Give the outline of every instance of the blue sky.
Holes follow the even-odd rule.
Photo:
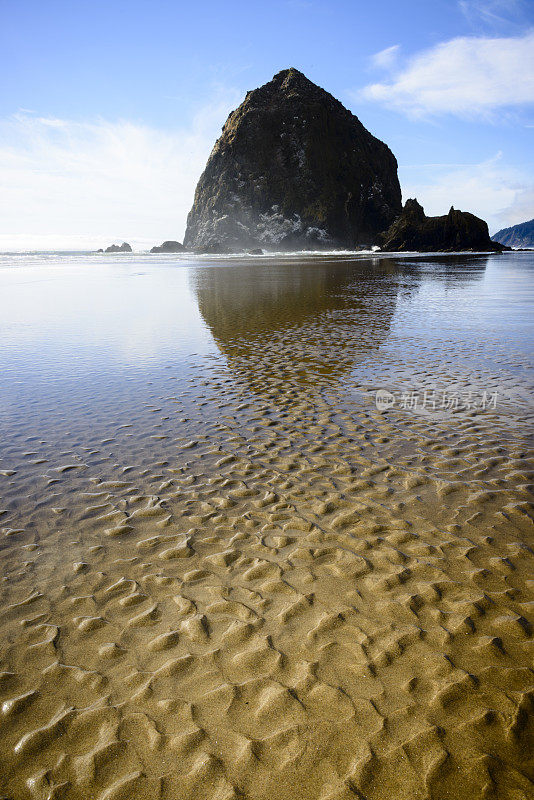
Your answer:
[[[4,85],[0,100],[0,247],[93,247],[124,238],[141,248],[167,238],[181,238],[196,182],[228,112],[241,101],[246,91],[267,81],[280,69],[294,65],[350,108],[373,134],[387,142],[397,157],[404,198],[416,194],[429,213],[445,213],[451,204],[486,217],[492,230],[534,217],[534,165],[532,156],[534,129],[534,2],[523,0],[377,0],[373,3],[343,0],[275,0],[271,2],[197,2],[86,0],[1,0],[0,55]]]

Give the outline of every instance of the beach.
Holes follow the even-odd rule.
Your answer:
[[[14,800],[350,800],[527,800],[533,792],[533,421],[533,254],[418,256],[332,254],[220,258],[130,254],[1,254],[0,285],[7,303],[0,325],[2,339],[0,497],[0,796]]]

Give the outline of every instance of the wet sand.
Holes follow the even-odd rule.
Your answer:
[[[462,304],[491,303],[488,274],[495,268],[500,291],[517,281],[494,260],[338,263],[335,259],[278,268],[204,262],[189,269],[184,302],[198,304],[198,333],[187,340],[184,352],[139,370],[137,356],[94,377],[94,362],[75,345],[60,365],[44,363],[44,376],[18,370],[2,396],[3,444],[0,466],[0,794],[7,798],[94,800],[479,800],[528,800],[534,794],[533,639],[534,609],[532,383],[520,296],[509,290],[505,337],[493,316],[486,331],[464,316]],[[464,391],[499,388],[497,408],[414,412],[398,404],[381,414],[373,402],[376,389],[424,389]],[[65,376],[75,353],[80,357],[78,382]]]

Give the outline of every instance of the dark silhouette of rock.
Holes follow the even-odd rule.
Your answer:
[[[492,240],[500,243],[511,248],[523,249],[521,248],[529,249],[534,248],[534,218],[532,220],[503,229],[499,231],[492,236]]]
[[[104,250],[101,248],[100,248],[95,252],[100,253],[104,253]]]
[[[169,240],[164,242],[159,246],[155,246],[151,248],[150,253],[174,253],[183,252],[185,248],[182,244],[177,241]]]
[[[490,239],[487,223],[470,213],[456,210],[452,207],[447,215],[427,218],[421,205],[414,199],[408,199],[400,215],[382,236],[382,250],[390,252],[403,251],[421,251],[425,252],[462,251],[468,250],[488,252],[493,251],[501,251],[503,247]]]
[[[131,247],[128,243],[124,242],[120,245],[113,244],[106,248],[104,252],[108,253],[129,252],[133,252]]]
[[[396,160],[387,146],[369,133],[357,118],[329,93],[315,85],[296,69],[285,69],[262,87],[247,93],[245,100],[229,117],[213,150],[197,186],[193,207],[189,214],[184,246],[196,249],[216,246],[231,252],[258,248],[275,250],[280,249],[352,248],[377,241],[378,234],[388,228],[402,208]]]
[[[263,250],[260,248],[253,248],[248,251],[248,254],[253,255],[263,255]]]

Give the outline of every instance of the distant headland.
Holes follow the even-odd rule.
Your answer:
[[[492,240],[512,248],[521,249],[530,249],[534,248],[534,219],[501,230],[497,232],[492,236]]]

